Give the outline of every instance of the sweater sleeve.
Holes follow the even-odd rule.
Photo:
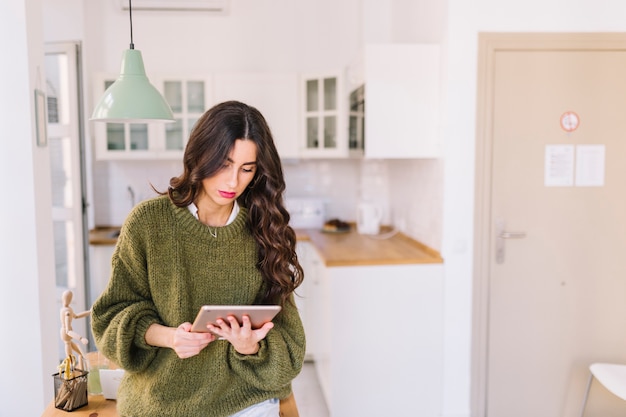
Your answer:
[[[270,330],[265,339],[260,342],[260,350],[254,355],[247,355],[239,354],[233,347],[229,345],[229,365],[234,372],[247,382],[261,389],[266,389],[270,386],[277,386],[286,387],[300,373],[304,359],[306,341],[303,326],[292,294],[289,302],[285,303],[282,310],[273,321],[275,326]]]
[[[91,323],[96,345],[101,352],[121,367],[130,371],[140,371],[146,369],[157,354],[157,348],[149,345],[145,342],[145,334],[151,324],[161,322],[151,297],[146,266],[146,251],[141,227],[133,221],[133,213],[130,214],[120,234],[112,259],[112,270],[108,286],[92,306]]]

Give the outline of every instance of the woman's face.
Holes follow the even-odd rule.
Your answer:
[[[257,168],[257,146],[252,140],[237,139],[221,170],[211,177],[202,180],[203,191],[201,198],[205,203],[218,207],[230,205],[241,195],[249,184],[253,179]]]

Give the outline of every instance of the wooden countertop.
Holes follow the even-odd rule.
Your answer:
[[[310,241],[325,261],[326,266],[347,266],[442,263],[443,259],[437,251],[401,233],[397,233],[385,239],[381,238],[389,234],[389,228],[382,228],[381,235],[375,236],[361,235],[356,232],[354,226],[346,233],[325,233],[319,230],[311,229],[296,229],[297,240]],[[89,244],[94,245],[115,245],[117,240],[115,233],[119,231],[120,227],[110,226],[105,226],[92,229],[89,233]]]
[[[381,235],[371,236],[358,234],[352,226],[351,231],[344,233],[327,233],[313,229],[302,229],[296,230],[298,239],[310,241],[325,261],[325,265],[329,267],[338,266],[362,266],[404,264],[419,264],[442,263],[443,259],[437,251],[401,233],[397,233],[387,238],[382,237],[390,235],[389,228],[381,228]]]
[[[94,245],[115,245],[117,241],[117,237],[119,234],[120,227],[112,226],[99,226],[89,231],[89,244]]]

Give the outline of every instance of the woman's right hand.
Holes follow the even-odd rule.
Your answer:
[[[216,339],[216,336],[211,333],[205,333],[191,332],[192,323],[186,322],[176,328],[172,340],[172,348],[181,359],[189,358],[196,355],[210,343]]]
[[[146,343],[153,346],[169,348],[173,349],[178,356],[182,359],[188,358],[196,355],[210,343],[216,339],[216,336],[210,333],[203,333],[191,332],[192,323],[186,322],[180,325],[176,328],[164,326],[156,323],[150,325],[145,335]]]

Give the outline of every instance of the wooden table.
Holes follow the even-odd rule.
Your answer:
[[[41,417],[118,417],[116,409],[116,400],[107,400],[101,395],[89,395],[87,405],[73,411],[69,412],[55,408],[53,400],[44,411]]]
[[[54,401],[52,401],[44,411],[41,417],[118,417],[115,400],[107,400],[101,395],[88,395],[88,405],[73,411],[69,412],[58,409],[54,407]],[[292,393],[290,396],[280,401],[280,417],[298,417],[299,415],[294,396]]]

